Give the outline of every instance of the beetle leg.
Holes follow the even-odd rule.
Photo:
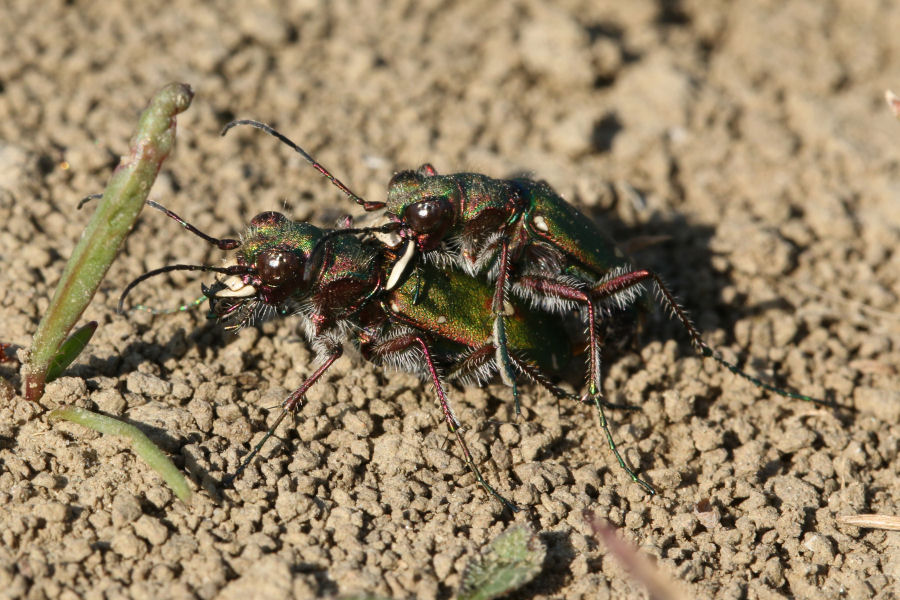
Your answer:
[[[496,355],[496,346],[492,343],[488,343],[472,351],[454,366],[447,376],[447,380],[456,380],[471,374],[476,374],[493,360]],[[581,400],[579,395],[567,392],[553,383],[550,379],[538,366],[516,354],[513,350],[508,355],[515,368],[524,374],[535,383],[545,388],[558,399],[575,400]]]
[[[512,360],[509,355],[509,351],[504,318],[506,310],[505,306],[507,302],[507,285],[509,273],[509,239],[503,235],[498,242],[499,248],[497,280],[492,304],[492,310],[494,318],[493,335],[493,341],[496,351],[495,355],[498,369],[502,380],[505,384],[512,388],[516,416],[521,415],[521,409]]]
[[[282,412],[260,441],[247,456],[233,475],[229,476],[223,483],[227,488],[238,477],[260,451],[266,442],[274,433],[277,428],[289,413],[294,413],[299,409],[306,394],[309,390],[344,352],[341,345],[327,338],[322,337],[327,349],[325,361],[309,378],[282,403]]]
[[[560,400],[575,400],[581,402],[586,399],[581,396],[567,391],[555,385],[539,367],[528,361],[519,357],[513,352],[511,356],[517,369],[523,373],[535,383],[543,387]],[[640,410],[639,406],[613,403],[607,401],[600,396],[600,402],[604,407],[613,409],[635,411]]]
[[[518,279],[517,283],[537,293],[553,296],[561,299],[575,301],[585,306],[588,318],[588,329],[590,341],[589,376],[589,399],[592,400],[598,412],[601,427],[606,437],[609,446],[621,468],[623,468],[633,481],[644,487],[651,495],[656,493],[652,486],[638,477],[635,473],[625,462],[617,448],[611,433],[604,409],[604,403],[601,397],[599,361],[599,344],[596,331],[596,322],[594,302],[589,293],[555,280],[531,276],[523,276]]]
[[[486,379],[494,373],[485,370],[491,361],[495,359],[496,351],[494,345],[489,343],[473,350],[455,364],[447,375],[446,379],[451,380],[461,379],[467,376],[472,375],[479,379]]]
[[[553,383],[544,371],[530,361],[520,356],[514,350],[510,352],[510,357],[516,369],[535,383],[546,389],[559,400],[575,400],[580,402],[585,400],[582,396],[566,391]],[[477,372],[483,368],[495,357],[496,350],[493,344],[486,344],[471,352],[455,365],[447,376],[447,380],[455,380],[463,378],[470,374],[475,373],[477,378]],[[611,403],[601,398],[601,402],[606,408],[636,411],[639,407],[632,405]]]
[[[527,376],[531,380],[547,390],[559,400],[580,400],[580,396],[566,391],[554,384],[550,379],[538,366],[527,360],[516,355],[515,352],[511,352],[510,356],[516,368]]]
[[[584,306],[587,317],[587,328],[589,339],[589,352],[588,391],[590,396],[597,396],[601,395],[600,374],[600,345],[596,329],[596,314],[595,307],[588,293],[571,285],[556,280],[529,275],[517,278],[516,283],[520,286],[536,294],[550,296],[564,300],[573,301]]]
[[[639,484],[651,495],[655,495],[656,491],[651,485],[638,477],[635,473],[625,462],[618,451],[608,425],[608,422],[603,409],[603,404],[600,400],[600,396],[593,396],[593,400],[598,412],[601,426],[606,436],[609,447],[621,468],[631,477],[632,481]]]
[[[408,333],[373,345],[370,350],[372,356],[384,355],[404,351],[416,345],[421,350],[426,368],[435,388],[441,408],[444,414],[444,418],[451,433],[455,434],[456,440],[464,457],[465,462],[483,488],[513,512],[518,512],[519,508],[501,495],[485,480],[475,462],[461,434],[460,424],[450,405],[427,342],[423,336],[412,333]]]
[[[742,370],[735,364],[725,359],[702,340],[700,332],[693,324],[686,312],[676,300],[657,274],[648,270],[641,269],[624,273],[603,282],[591,290],[591,295],[595,301],[613,297],[617,294],[628,290],[645,282],[652,281],[658,290],[662,304],[685,328],[695,349],[703,356],[713,359],[734,374],[769,392],[785,397],[810,402],[824,406],[834,407],[835,403],[822,400],[773,386]]]

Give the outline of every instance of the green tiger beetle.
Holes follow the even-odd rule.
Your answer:
[[[395,174],[389,184],[386,202],[366,200],[357,195],[294,142],[267,124],[251,120],[237,120],[226,125],[221,135],[237,125],[249,125],[269,133],[293,149],[365,211],[382,211],[387,222],[382,228],[395,238],[399,259],[385,287],[390,291],[409,269],[418,269],[430,264],[443,268],[451,265],[474,277],[486,277],[493,287],[490,311],[493,316],[492,338],[496,356],[494,362],[503,382],[511,387],[518,415],[519,407],[514,360],[508,354],[508,291],[540,311],[565,316],[577,310],[584,320],[588,344],[587,392],[581,399],[595,403],[611,450],[632,479],[653,493],[653,489],[634,474],[621,459],[609,431],[601,397],[600,368],[601,336],[597,326],[647,296],[646,285],[653,285],[665,310],[683,325],[695,350],[760,388],[785,397],[823,404],[829,403],[770,385],[723,358],[705,343],[685,311],[654,271],[632,268],[616,244],[599,230],[595,223],[556,193],[546,182],[523,178],[502,180],[475,173],[440,174],[429,164]]]
[[[321,364],[284,402],[280,416],[230,479],[237,477],[258,453],[286,415],[299,409],[307,392],[342,354],[342,341],[353,343],[367,360],[386,366],[416,372],[431,380],[446,423],[476,480],[508,509],[519,510],[486,482],[466,445],[439,371],[449,367],[447,379],[484,381],[495,372],[491,285],[452,267],[442,269],[428,263],[415,278],[408,268],[399,277],[397,263],[403,261],[392,249],[373,238],[360,235],[386,232],[386,227],[326,230],[301,222],[293,222],[278,212],[265,212],[254,217],[242,240],[213,238],[201,232],[164,207],[151,204],[194,233],[223,250],[236,250],[232,264],[222,267],[183,264],[171,265],[147,272],[130,283],[121,294],[119,311],[128,293],[142,281],[162,273],[179,270],[216,272],[222,276],[202,293],[209,299],[210,316],[228,323],[232,330],[274,315],[296,315]],[[532,310],[515,300],[507,303],[507,333],[508,355],[516,369],[560,398],[578,397],[555,386],[545,373],[569,362],[572,346],[559,316]]]

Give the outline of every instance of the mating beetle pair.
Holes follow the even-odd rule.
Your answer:
[[[323,364],[284,401],[282,415],[239,468],[236,477],[252,459],[285,416],[301,407],[305,394],[342,354],[342,341],[353,343],[367,359],[380,364],[420,373],[431,380],[449,430],[454,434],[467,464],[481,485],[511,510],[517,509],[484,480],[466,445],[439,370],[448,369],[447,379],[483,380],[491,376],[495,348],[493,343],[490,288],[485,281],[470,277],[453,267],[439,269],[431,264],[422,265],[419,273],[407,272],[390,290],[385,286],[397,268],[399,257],[387,246],[376,240],[359,238],[352,229],[325,230],[306,223],[290,221],[281,213],[267,212],[255,216],[241,242],[228,239],[219,240],[202,234],[175,214],[154,204],[187,228],[223,249],[235,249],[233,264],[226,267],[208,267],[201,265],[172,265],[146,273],[129,285],[122,297],[144,279],[173,270],[215,271],[225,276],[203,291],[210,301],[210,313],[234,329],[271,314],[296,315]],[[514,300],[508,316],[508,354],[518,370],[562,399],[571,396],[551,383],[543,372],[569,360],[570,345],[558,317],[531,310]]]
[[[240,467],[237,474],[249,463],[287,413],[299,408],[304,395],[341,354],[341,341],[351,341],[373,362],[420,372],[432,381],[446,421],[478,481],[505,505],[515,509],[484,480],[462,437],[437,368],[449,367],[449,378],[484,380],[496,370],[513,390],[518,413],[517,372],[548,388],[559,397],[572,397],[552,384],[547,374],[553,364],[564,364],[571,354],[572,341],[564,332],[566,315],[576,308],[583,317],[588,348],[586,399],[595,403],[606,438],[621,467],[650,493],[655,491],[627,466],[615,446],[600,398],[600,332],[608,317],[645,295],[644,284],[653,283],[667,309],[684,325],[695,347],[733,372],[772,392],[806,400],[810,398],[775,388],[741,371],[711,351],[657,275],[647,270],[631,269],[614,244],[590,221],[544,183],[526,179],[500,180],[470,173],[441,176],[429,165],[396,174],[389,185],[387,202],[369,202],[356,195],[301,148],[269,126],[253,121],[234,121],[223,130],[245,123],[264,130],[287,143],[366,211],[384,210],[386,225],[325,230],[269,212],[256,216],[242,242],[209,238],[167,210],[182,225],[225,250],[237,250],[235,263],[227,267],[173,265],[144,274],[124,290],[157,273],[173,270],[213,271],[226,275],[203,293],[210,299],[210,312],[235,327],[274,313],[299,315],[304,332],[324,363],[285,401],[281,416]],[[371,238],[369,234],[394,236],[390,243]]]

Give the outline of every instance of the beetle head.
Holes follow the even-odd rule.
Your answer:
[[[436,248],[443,242],[449,230],[455,225],[459,213],[460,199],[460,190],[453,178],[437,176],[431,165],[425,165],[417,171],[403,171],[394,175],[389,184],[386,210],[392,218],[402,223],[401,236],[414,239],[417,247],[422,252],[427,252]]]
[[[274,309],[282,313],[289,312],[288,306],[292,300],[300,300],[309,294],[316,280],[321,262],[318,242],[323,236],[323,231],[309,224],[292,222],[279,212],[264,212],[254,217],[234,260],[241,272],[218,279],[214,285],[202,291],[210,299],[210,316],[237,321],[236,328],[250,321],[259,310]]]

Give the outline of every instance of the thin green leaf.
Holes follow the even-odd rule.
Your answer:
[[[98,327],[97,321],[91,321],[77,330],[67,338],[60,348],[58,352],[51,362],[46,375],[46,381],[49,382],[59,377],[65,370],[80,354],[89,342]]]
[[[52,411],[49,416],[50,421],[62,419],[87,427],[108,435],[115,435],[127,438],[131,441],[134,451],[155,471],[159,474],[172,489],[178,498],[186,504],[190,502],[191,492],[186,479],[164,452],[149,439],[141,430],[134,426],[110,417],[77,407],[65,407]]]

